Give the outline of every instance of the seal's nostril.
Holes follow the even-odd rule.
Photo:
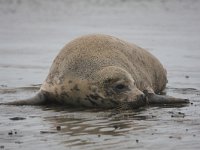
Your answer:
[[[143,95],[142,93],[139,97],[140,99],[144,99],[145,97],[144,93]]]

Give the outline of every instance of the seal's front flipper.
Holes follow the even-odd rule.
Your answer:
[[[176,98],[171,96],[165,95],[158,95],[153,93],[149,93],[148,95],[147,93],[147,100],[149,103],[150,104],[184,104],[189,103],[189,100],[187,99]]]
[[[0,103],[0,105],[19,105],[17,106],[22,105],[41,105],[45,103],[46,102],[44,94],[40,92],[41,93],[39,93],[33,97],[29,99],[22,100],[16,101],[5,103]]]

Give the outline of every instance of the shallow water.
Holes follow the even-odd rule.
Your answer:
[[[182,107],[162,106],[154,106],[142,108],[136,111],[129,111],[118,114],[114,114],[112,111],[84,110],[61,107],[5,106],[0,106],[0,149],[93,149],[131,149],[135,148],[143,150],[148,149],[200,149],[200,74],[200,1],[193,0],[178,0],[172,1],[154,0],[150,1],[144,0],[139,1],[123,0],[104,0],[80,1],[61,0],[55,1],[51,0],[47,1],[34,0],[30,1],[22,0],[0,0],[0,94],[0,102],[6,102],[29,97],[35,94],[48,73],[48,70],[54,58],[65,43],[80,35],[94,33],[102,33],[112,35],[134,43],[148,50],[156,56],[163,64],[168,72],[168,78],[169,82],[165,92],[169,95],[186,98],[190,98],[191,104]]]

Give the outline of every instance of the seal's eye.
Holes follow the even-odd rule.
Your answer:
[[[122,91],[126,89],[127,87],[127,86],[123,84],[119,84],[115,86],[115,90],[120,91]]]

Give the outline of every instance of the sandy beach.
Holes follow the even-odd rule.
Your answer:
[[[50,150],[57,149],[61,150],[68,149],[76,150],[81,149],[90,150],[113,149],[117,150],[128,149],[148,150],[146,149],[163,150],[196,150],[200,149],[200,33],[200,1],[196,0],[176,0],[172,1],[160,0],[87,0],[83,1],[79,0],[74,1],[70,0],[42,0],[0,0],[0,102],[7,102],[30,97],[34,95],[39,89],[46,77],[53,60],[65,44],[79,36],[87,34],[99,33],[111,35],[136,44],[146,49],[158,58],[165,67],[168,73],[168,84],[165,92],[169,95],[190,99],[191,104],[184,106],[155,106],[142,108],[136,111],[130,111],[119,114],[114,114],[110,111],[107,112],[103,111],[72,109],[67,109],[63,107],[17,106],[0,106],[0,149],[10,150],[15,149],[25,150],[37,149]]]

